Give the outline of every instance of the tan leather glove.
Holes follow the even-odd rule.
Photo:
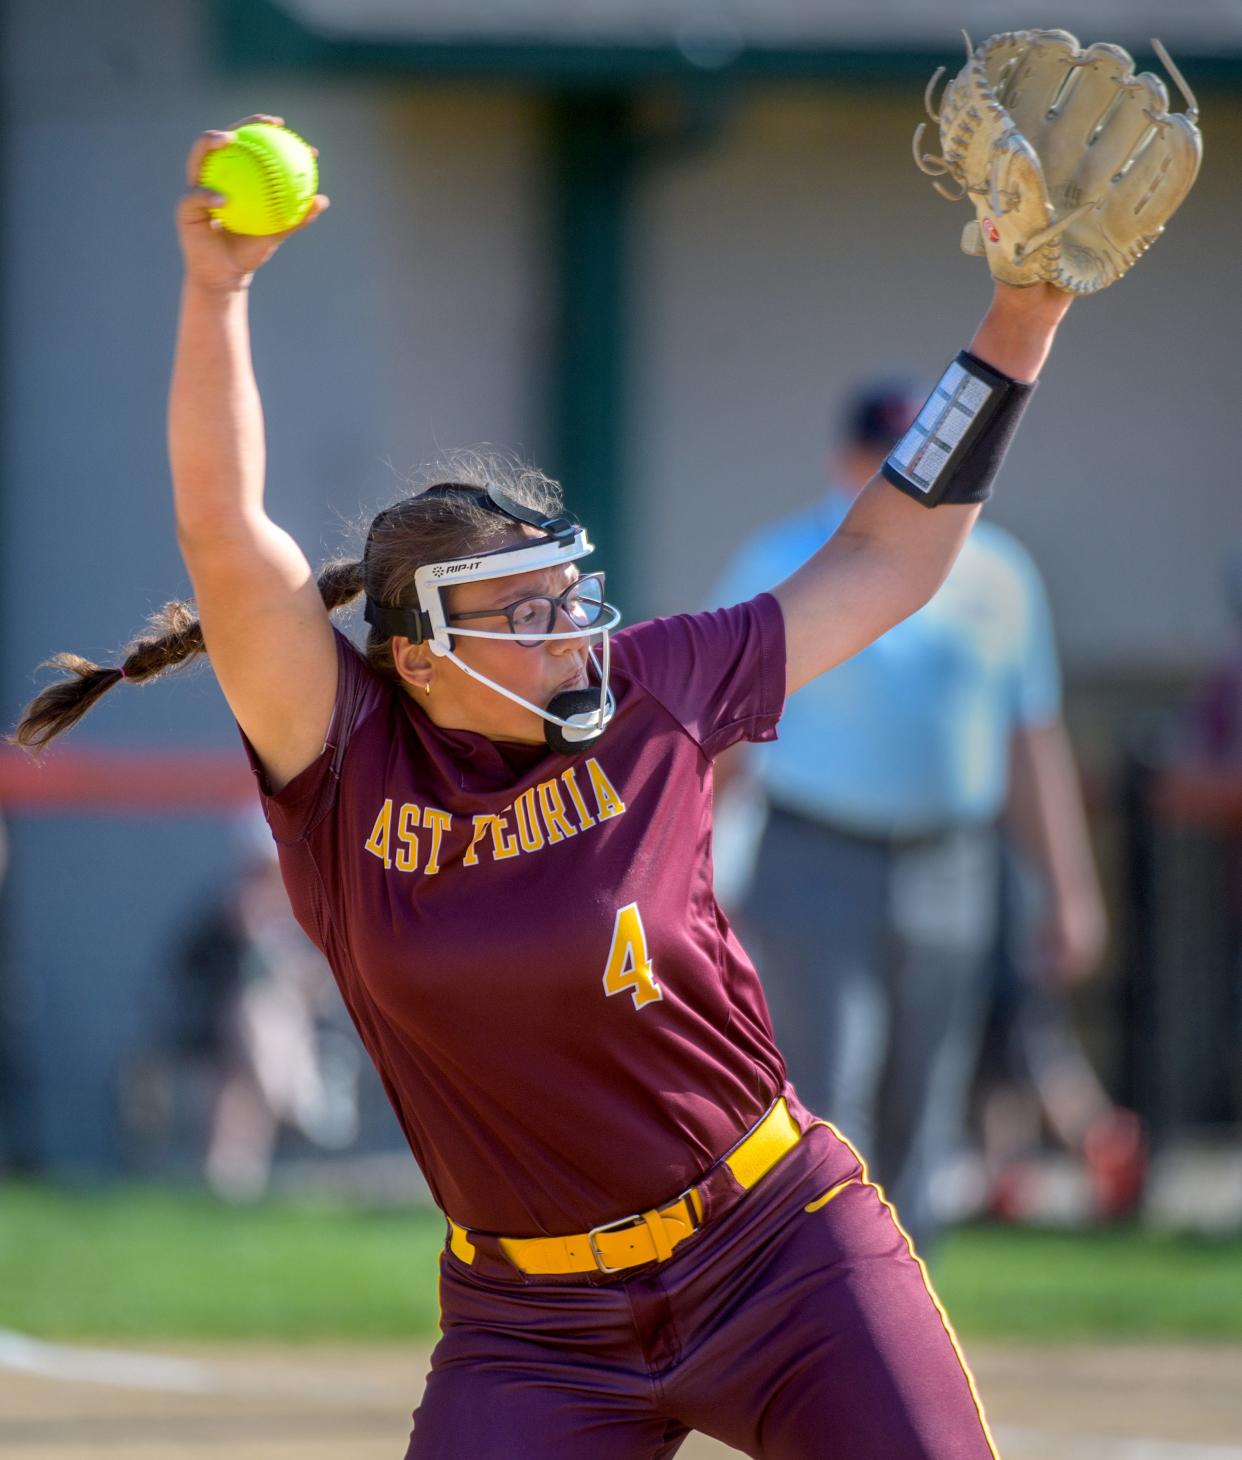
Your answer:
[[[1197,104],[1160,43],[1153,43],[1187,100],[1187,112],[1170,114],[1167,90],[1154,73],[1135,73],[1133,58],[1119,46],[1099,42],[1083,50],[1074,36],[1062,30],[1031,30],[994,35],[970,52],[968,62],[947,87],[936,112],[929,101],[941,70],[927,87],[928,112],[939,125],[942,157],[919,153],[924,124],[915,133],[915,160],[924,172],[955,182],[956,190],[939,181],[936,189],[953,200],[968,196],[978,216],[963,230],[962,247],[967,253],[985,256],[994,277],[1018,286],[1047,282],[1072,293],[1091,294],[1120,278],[1150,246],[1195,182],[1203,152]]]

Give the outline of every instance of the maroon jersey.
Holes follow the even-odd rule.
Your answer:
[[[737,740],[771,740],[784,700],[786,667],[782,610],[763,595],[732,609],[641,623],[614,636],[611,680],[617,711],[600,741],[578,758],[436,727],[416,702],[375,675],[351,643],[338,634],[339,680],[333,723],[322,756],[265,804],[295,914],[327,958],[437,1204],[462,1226],[512,1236],[576,1233],[674,1197],[756,1122],[783,1086],[784,1074],[758,977],[714,901],[711,857],[711,760]]]

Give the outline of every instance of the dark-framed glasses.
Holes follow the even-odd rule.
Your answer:
[[[582,576],[573,582],[560,595],[529,595],[507,605],[491,609],[449,614],[446,619],[449,624],[486,618],[505,617],[509,631],[524,647],[532,647],[541,641],[542,636],[557,632],[558,615],[563,610],[573,628],[562,632],[570,633],[578,629],[587,630],[599,623],[605,614],[605,574],[601,572]]]

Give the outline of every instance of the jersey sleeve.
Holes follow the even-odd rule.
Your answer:
[[[238,729],[258,785],[263,810],[277,844],[290,847],[304,840],[335,804],[344,752],[355,729],[389,690],[374,673],[356,647],[338,630],[334,630],[338,660],[337,692],[326,741],[318,757],[277,793],[270,794],[261,762],[243,730]]]
[[[779,603],[767,592],[727,609],[651,620],[623,631],[615,637],[618,666],[669,713],[710,758],[739,740],[764,741],[776,739],[776,725],[784,706],[786,675],[784,621]]]

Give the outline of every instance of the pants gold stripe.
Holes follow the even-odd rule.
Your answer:
[[[870,1179],[865,1160],[846,1137],[828,1121],[819,1121],[847,1146],[862,1167],[862,1184],[874,1190],[891,1217],[911,1256],[917,1265],[924,1286],[939,1316],[967,1382],[970,1394],[993,1460],[1001,1460],[990,1429],[976,1383],[950,1319],[932,1284],[924,1262],[918,1255],[908,1234],[902,1226],[895,1209],[879,1185]],[[823,1204],[841,1188],[833,1188],[818,1204]]]
[[[804,1207],[805,1213],[812,1213],[822,1209],[846,1188],[857,1183],[855,1178],[849,1178],[838,1183],[823,1194]]]

